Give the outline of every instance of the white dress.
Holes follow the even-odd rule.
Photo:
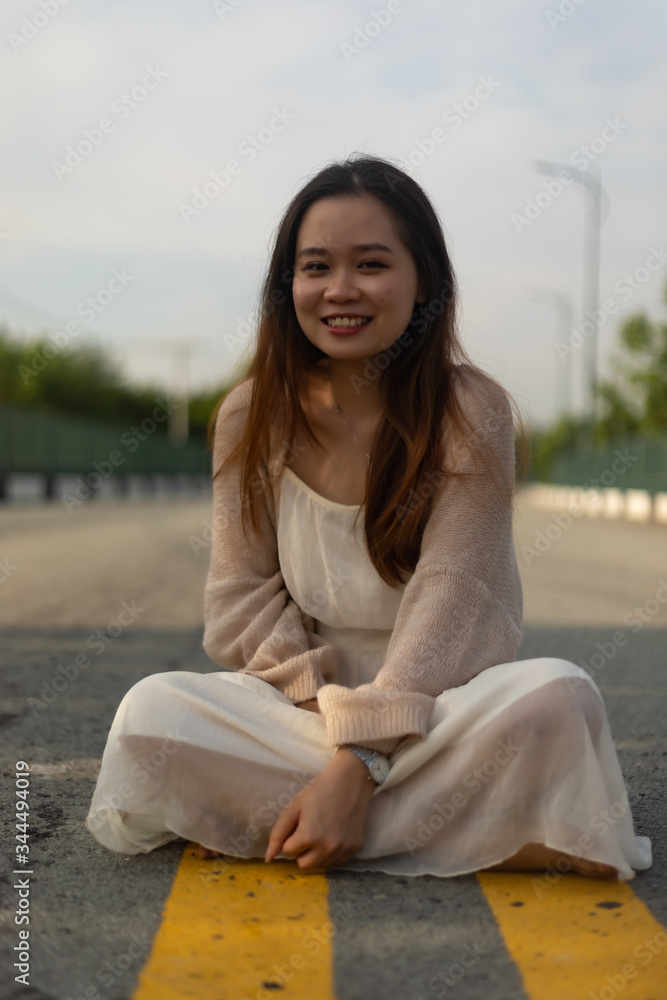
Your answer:
[[[369,805],[364,847],[340,868],[408,875],[454,876],[488,867],[516,853],[523,844],[534,842],[616,867],[622,880],[651,865],[651,840],[635,835],[626,791],[599,690],[583,669],[566,660],[544,657],[497,665],[436,698],[425,739],[408,741],[394,754],[389,778],[375,791]],[[147,676],[132,687],[121,703],[110,732],[86,826],[105,847],[128,854],[145,852],[182,837],[235,857],[263,857],[274,820],[302,787],[326,766],[336,749],[327,743],[324,718],[297,707],[268,683],[242,673],[177,671]],[[336,682],[352,687],[372,680],[381,667],[404,588],[390,588],[375,571],[363,543],[363,512],[354,528],[358,507],[331,502],[314,492],[286,466],[281,482],[278,548],[282,576],[294,601],[316,620],[316,630],[339,648],[340,674]]]

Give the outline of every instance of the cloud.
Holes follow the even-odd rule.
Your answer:
[[[100,338],[124,358],[131,377],[144,379],[155,373],[161,346],[170,338],[193,337],[193,382],[200,385],[227,374],[235,358],[221,335],[252,313],[273,230],[293,193],[323,163],[359,149],[399,159],[428,147],[434,129],[446,130],[447,139],[411,168],[440,211],[464,285],[464,313],[468,345],[543,420],[553,418],[555,377],[553,347],[555,316],[527,301],[527,285],[552,286],[580,301],[582,191],[570,189],[521,234],[510,219],[541,191],[542,178],[530,169],[531,159],[566,160],[578,146],[597,137],[607,117],[619,116],[630,125],[590,168],[600,167],[612,210],[603,231],[601,289],[640,262],[659,237],[666,145],[661,103],[667,81],[660,48],[664,32],[663,6],[652,0],[638,13],[615,0],[603,6],[587,1],[553,31],[544,15],[557,4],[488,0],[466,5],[403,0],[401,11],[386,18],[386,3],[362,8],[351,0],[316,4],[300,0],[277,5],[265,0],[236,0],[235,4],[104,3],[70,1],[28,43],[5,57],[0,83],[14,97],[0,111],[4,148],[0,177],[8,197],[0,225],[0,284],[63,318],[118,265],[137,273],[132,290],[99,320]],[[106,117],[115,125],[74,171],[58,180],[52,165]],[[242,169],[187,223],[178,208],[234,160]],[[158,66],[167,77],[121,119],[110,110],[117,97],[141,87],[144,74]],[[13,0],[4,5],[0,29],[6,37],[41,8]],[[490,77],[501,84],[454,128],[455,105],[470,110],[479,80]],[[628,303],[629,308],[658,308],[660,277]],[[277,112],[295,115],[287,127],[268,136]],[[603,359],[614,342],[612,325],[601,337]],[[254,159],[241,151],[249,142],[259,144]],[[0,300],[11,319],[11,299]],[[131,349],[140,340],[152,349]]]

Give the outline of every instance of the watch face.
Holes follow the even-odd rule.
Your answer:
[[[379,784],[383,783],[389,774],[390,766],[388,759],[382,755],[373,760],[369,767],[373,779]]]

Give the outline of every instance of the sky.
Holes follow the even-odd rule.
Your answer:
[[[599,280],[598,369],[602,378],[611,370],[622,320],[641,310],[662,318],[667,264],[667,122],[665,118],[667,9],[661,0],[377,0],[376,4],[336,0],[144,0],[140,5],[126,0],[5,0],[0,13],[1,154],[0,161],[0,319],[21,339],[49,330],[64,342],[99,344],[107,348],[131,382],[155,384],[171,392],[211,390],[232,376],[252,341],[254,312],[275,229],[290,199],[323,165],[358,151],[383,156],[402,166],[424,187],[439,213],[462,289],[460,322],[463,342],[473,360],[507,387],[531,425],[548,426],[567,405],[568,390],[577,413],[587,406],[586,375],[591,339],[581,335],[587,176],[598,177],[604,191]],[[536,172],[538,159],[578,169],[560,178]]]

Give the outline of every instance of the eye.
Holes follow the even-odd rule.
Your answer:
[[[375,260],[371,261],[364,261],[358,266],[363,267],[370,267],[374,268],[377,267],[381,268],[385,268],[388,266],[382,262]]]
[[[324,262],[320,261],[313,261],[306,263],[303,267],[303,271],[316,271],[327,268],[327,266]]]

